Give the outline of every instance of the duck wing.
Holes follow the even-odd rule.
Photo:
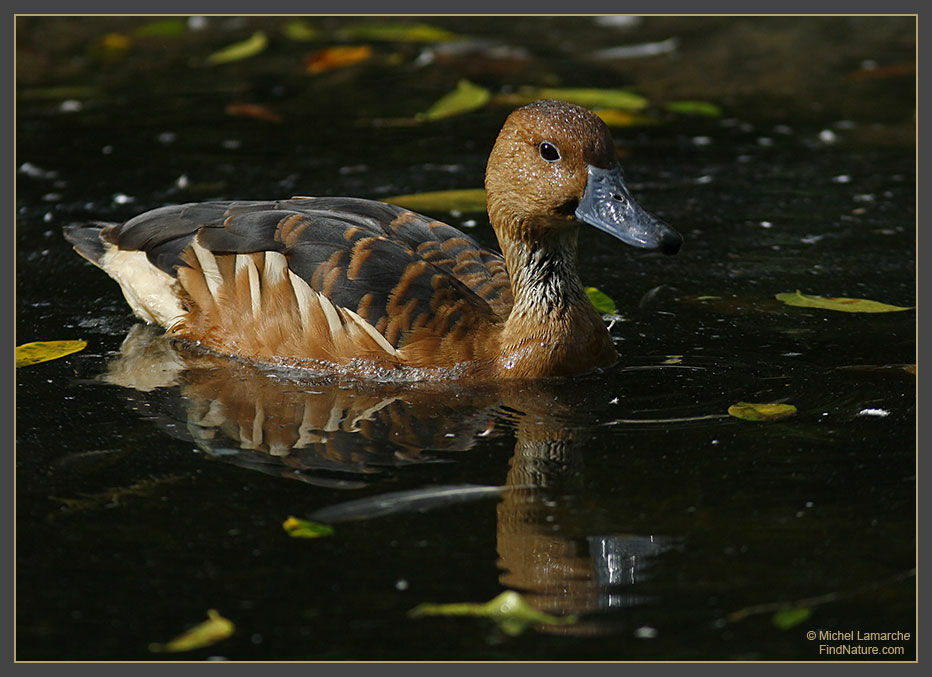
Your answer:
[[[503,321],[511,307],[511,292],[504,260],[455,228],[386,203],[352,198],[298,198],[271,202],[210,202],[163,207],[140,215],[123,224],[105,227],[98,233],[105,250],[141,252],[152,266],[180,283],[182,319],[174,325],[177,334],[211,344],[210,336],[225,336],[214,341],[221,347],[246,356],[308,354],[308,345],[287,347],[296,322],[304,327],[305,343],[316,342],[326,354],[309,356],[337,359],[359,351],[397,353],[415,338],[439,340]],[[101,254],[80,241],[89,241],[86,228],[66,235],[86,257],[100,264]],[[244,325],[249,315],[260,346],[234,325]],[[348,346],[341,333],[355,336]]]

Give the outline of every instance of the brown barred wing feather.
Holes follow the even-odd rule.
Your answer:
[[[452,363],[476,359],[476,343],[485,330],[501,323],[511,306],[510,288],[501,258],[450,226],[384,203],[350,198],[313,198],[266,202],[218,202],[160,208],[105,231],[101,237],[121,250],[141,250],[155,267],[176,277],[184,316],[169,329],[176,335],[218,350],[261,361],[323,360],[338,363],[362,357],[387,365]]]

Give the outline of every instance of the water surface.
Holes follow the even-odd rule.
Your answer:
[[[638,28],[586,18],[461,18],[423,20],[488,42],[461,53],[409,43],[372,41],[375,56],[365,63],[309,76],[302,60],[353,19],[317,20],[324,37],[307,44],[283,38],[283,18],[210,19],[206,28],[152,39],[133,33],[146,19],[23,18],[18,33],[17,202],[17,342],[83,337],[84,352],[17,371],[17,657],[21,659],[151,659],[150,642],[163,642],[217,610],[237,624],[232,638],[168,659],[489,660],[826,659],[807,630],[915,632],[915,312],[867,314],[788,307],[773,297],[781,291],[871,299],[902,306],[915,305],[915,175],[912,28],[909,19],[871,19],[872,32],[853,19],[645,18]],[[425,109],[464,76],[502,94],[523,86],[636,87],[650,98],[659,124],[612,128],[634,194],[687,237],[678,257],[644,254],[591,229],[580,234],[582,280],[615,298],[619,316],[608,319],[621,361],[608,371],[565,382],[493,387],[364,384],[262,370],[171,345],[133,320],[114,282],[71,252],[59,229],[76,220],[117,221],[170,202],[330,194],[379,198],[422,191],[481,187],[486,156],[509,107],[501,104],[429,124],[392,124]],[[281,523],[347,501],[412,490],[466,484],[504,488],[490,497],[338,522],[333,536],[312,541],[289,538]],[[412,618],[407,613],[421,602],[483,602],[514,589],[541,611],[580,618],[572,625],[534,625],[515,637],[479,618]],[[205,56],[260,29],[272,37],[269,48],[249,59],[208,69]],[[727,415],[738,401],[792,403],[799,413],[775,423],[754,423]],[[641,59],[598,58],[599,51],[675,38],[674,51]],[[437,213],[491,247],[494,239],[484,213]],[[663,114],[664,102],[702,99],[723,108],[719,116]],[[279,123],[224,113],[230,103],[259,103],[282,117]],[[107,34],[131,36],[126,51],[99,51]],[[783,629],[786,609],[805,610],[809,617]]]

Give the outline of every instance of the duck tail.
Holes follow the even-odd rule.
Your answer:
[[[75,250],[83,257],[96,265],[100,266],[100,260],[105,252],[105,244],[101,237],[102,230],[112,224],[104,223],[81,223],[64,227],[63,232],[65,239],[72,244]]]

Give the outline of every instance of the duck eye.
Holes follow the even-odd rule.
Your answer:
[[[545,141],[540,143],[539,148],[540,155],[546,162],[555,162],[561,158],[560,153],[557,147],[549,142]]]

